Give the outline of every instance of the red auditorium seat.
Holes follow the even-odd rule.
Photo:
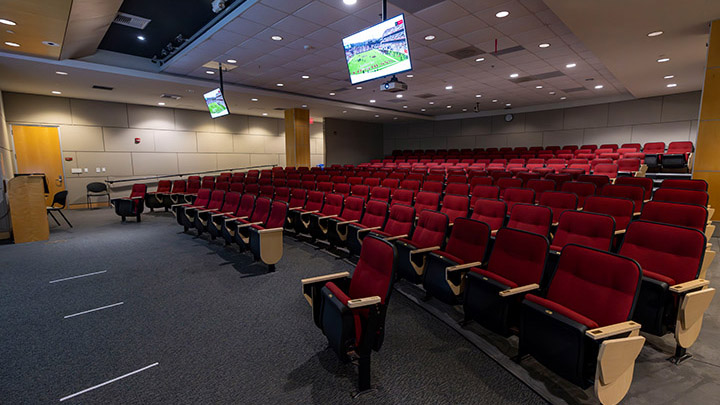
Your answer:
[[[368,177],[363,179],[363,184],[368,186],[369,187],[375,187],[380,186],[380,179],[375,177]]]
[[[490,229],[488,224],[483,222],[466,218],[458,218],[452,229],[445,249],[432,252],[427,256],[427,263],[423,285],[427,294],[451,305],[459,305],[459,298],[463,294],[465,282],[465,275],[470,268],[479,266],[483,264],[490,239]]]
[[[211,213],[217,213],[222,208],[225,196],[225,192],[220,190],[213,190],[210,196],[210,199],[206,207],[195,207],[191,206],[184,209],[184,214],[182,217],[183,226],[186,233],[190,228],[195,227],[198,220],[198,216],[202,214],[203,218],[203,225],[198,229],[199,235],[204,230],[204,226]]]
[[[414,230],[411,237],[409,236],[395,239],[394,242],[398,252],[398,258],[397,269],[399,278],[403,278],[413,283],[418,284],[422,282],[424,271],[426,264],[426,254],[435,250],[441,250],[444,246],[449,220],[446,214],[434,211],[425,210],[419,213],[417,225]]]
[[[325,193],[318,191],[309,191],[307,194],[307,199],[303,207],[291,207],[288,216],[288,226],[292,226],[295,231],[296,235],[307,232],[307,226],[309,225],[309,221],[308,217],[310,214],[320,212],[324,206],[325,198]]]
[[[347,238],[348,226],[352,223],[359,222],[363,217],[365,209],[365,200],[360,197],[346,197],[344,206],[339,216],[335,218],[329,218],[327,222],[327,226],[324,230],[331,247],[344,246]]]
[[[470,185],[472,190],[476,185],[493,185],[493,178],[488,176],[479,176],[477,177],[473,177],[470,181]]]
[[[611,179],[616,179],[618,172],[618,165],[614,164],[607,164],[603,163],[596,166],[594,170],[594,174],[599,175],[603,175],[607,176]]]
[[[351,192],[351,186],[347,183],[335,183],[333,189],[333,193],[342,195],[345,197],[349,196]]]
[[[642,149],[642,145],[639,143],[626,143],[621,145],[622,148],[631,148],[637,150],[635,151],[639,151]]]
[[[434,181],[425,181],[422,186],[422,191],[430,192],[435,193],[442,193],[443,189],[443,184],[442,182]]]
[[[551,208],[529,204],[517,204],[507,223],[507,227],[537,234],[548,237],[552,223],[552,213]]]
[[[215,228],[214,223],[215,214],[225,214],[229,215],[235,213],[238,208],[241,198],[241,194],[234,192],[229,192],[224,194],[224,200],[221,207],[215,210],[211,209],[211,204],[209,204],[206,210],[198,210],[195,215],[194,222],[194,226],[197,231],[198,235],[200,235],[211,228]],[[215,190],[213,194],[219,191],[220,190]]]
[[[234,230],[234,234],[231,240],[237,243],[241,251],[245,250],[249,246],[250,228],[255,225],[262,225],[266,223],[269,217],[272,204],[272,200],[265,197],[258,197],[255,201],[255,205],[252,213],[249,218],[234,218],[226,219],[224,228],[223,229],[223,235],[226,236],[225,229]]]
[[[633,218],[634,212],[634,204],[632,200],[624,198],[620,198],[600,196],[590,196],[586,198],[583,208],[583,211],[610,215],[614,218],[616,226],[616,233],[623,233]]]
[[[617,161],[618,169],[619,173],[630,173],[634,174],[640,170],[641,160],[636,158],[621,158]]]
[[[564,182],[560,191],[568,193],[574,193],[578,198],[578,206],[582,207],[586,198],[596,193],[596,188],[595,184],[587,182],[577,181]]]
[[[177,224],[185,226],[186,223],[189,228],[193,218],[186,215],[185,210],[192,208],[205,208],[209,204],[212,190],[208,189],[200,189],[197,193],[194,203],[188,203],[174,204],[171,208],[176,218]]]
[[[420,187],[420,182],[415,180],[409,180],[405,179],[407,180],[402,180],[399,187],[400,189],[411,190],[415,192],[419,191]]]
[[[426,209],[436,211],[439,209],[441,195],[438,193],[422,191],[417,194],[415,201],[415,209],[417,214]]]
[[[707,192],[708,188],[708,184],[705,180],[701,179],[666,179],[661,182],[660,188],[666,188],[683,189],[690,190],[703,191]]]
[[[503,198],[505,190],[509,188],[522,188],[522,179],[514,178],[501,178],[496,181],[496,185],[500,188],[500,198]]]
[[[455,219],[459,217],[467,217],[469,208],[469,197],[466,195],[456,195],[446,194],[442,201],[441,213],[447,215],[450,225],[454,223]],[[418,210],[418,215],[420,214]]]
[[[215,178],[211,176],[204,176],[202,179],[201,184],[201,188],[205,188],[213,190],[215,186]]]
[[[445,193],[448,194],[461,195],[465,195],[465,196],[469,195],[469,184],[465,183],[448,183],[445,189]]]
[[[125,222],[127,216],[135,216],[138,223],[141,222],[141,215],[144,211],[144,204],[146,197],[147,186],[144,184],[134,184],[132,187],[130,196],[125,198],[115,198],[110,201],[115,210],[116,214],[121,217],[121,221]]]
[[[288,203],[290,200],[290,188],[286,187],[276,187],[275,190],[275,195],[274,200]]]
[[[258,196],[260,197],[264,197],[268,198],[272,200],[274,198],[275,190],[274,186],[270,185],[262,185],[264,186],[260,186],[260,188]]]
[[[544,192],[549,191],[555,191],[556,188],[554,180],[540,179],[532,179],[527,182],[526,187],[535,191],[535,202],[539,202],[541,196]]]
[[[517,174],[517,178],[521,179],[522,181],[522,187],[527,187],[527,183],[531,180],[538,180],[542,178],[541,174],[535,173],[531,173],[523,172]]]
[[[513,208],[516,204],[534,204],[535,200],[535,190],[528,188],[511,188],[506,189],[504,193],[503,199],[506,203],[508,208],[508,213],[512,216]]]
[[[472,190],[472,196],[470,204],[473,208],[477,199],[499,199],[500,188],[498,186],[488,185],[475,185]]]
[[[255,196],[251,194],[245,194],[240,196],[238,203],[232,212],[225,212],[213,213],[210,219],[207,223],[207,230],[213,240],[222,235],[226,239],[226,244],[230,244],[234,240],[235,232],[234,228],[230,229],[225,222],[235,218],[239,218],[246,219],[251,215],[255,206]]]
[[[333,183],[332,183],[328,181],[325,181],[321,182],[317,182],[317,191],[318,191],[326,193],[332,193],[333,191]]]
[[[410,206],[414,205],[414,196],[415,192],[413,190],[403,189],[397,189],[392,192],[391,199],[391,205],[399,204],[410,205]]]
[[[246,183],[245,186],[245,190],[244,190],[246,194],[253,194],[257,196],[259,195],[260,191],[260,186],[256,183]]]
[[[384,202],[371,200],[367,202],[365,211],[359,223],[349,223],[347,232],[346,245],[349,252],[350,256],[359,255],[361,250],[362,240],[368,231],[383,229],[388,218],[388,205]],[[396,211],[403,211],[403,206],[397,205]]]
[[[194,202],[199,192],[201,184],[199,180],[192,180],[188,179],[187,184],[186,190],[182,194],[182,196],[175,194],[173,197],[174,204],[182,204],[183,202],[187,203]],[[183,201],[180,201],[181,196]]]
[[[387,188],[393,189],[393,190],[398,188],[400,183],[400,180],[391,178],[386,178],[382,180],[381,185],[382,187]]]
[[[607,184],[599,191],[598,195],[612,197],[627,198],[633,201],[636,212],[638,215],[642,210],[644,199],[644,190],[642,187],[633,185],[623,185]]]
[[[619,402],[629,388],[635,360],[646,339],[637,335],[638,323],[630,322],[637,299],[637,292],[640,286],[641,270],[633,260],[606,252],[576,245],[569,245],[564,248],[545,294],[527,294],[522,304],[518,358],[528,354],[557,374],[582,388],[586,388],[594,382],[596,395],[602,399],[606,394],[616,399],[605,402],[612,403]]]
[[[634,221],[629,226],[618,253],[635,260],[642,266],[642,285],[633,320],[641,324],[643,331],[660,336],[673,331],[677,344],[673,360],[676,364],[690,357],[686,351],[696,340],[702,325],[703,315],[714,295],[716,289],[708,287],[709,281],[699,278],[706,247],[706,239],[703,233],[694,229],[643,221]]]
[[[592,183],[596,186],[596,190],[600,190],[604,186],[610,183],[610,178],[606,175],[601,175],[595,174],[593,175],[585,174],[578,177],[577,181],[582,182]]]
[[[393,240],[412,236],[415,225],[415,209],[411,206],[397,204],[390,207],[389,217],[382,230],[372,230],[371,233],[392,241]]]
[[[645,205],[639,219],[647,221],[680,226],[696,229],[704,233],[708,222],[708,213],[706,207],[699,205],[686,204],[656,201],[648,201]]]
[[[371,375],[370,365],[371,351],[379,351],[383,342],[387,304],[395,277],[396,250],[390,243],[374,237],[366,238],[357,266],[350,280],[348,272],[302,280],[304,296],[311,305],[314,322],[328,339],[329,345],[343,362],[348,362],[352,359],[347,354],[352,353],[356,356],[359,365],[358,388],[360,393],[371,389],[370,379]]]
[[[503,228],[498,231],[486,268],[473,267],[467,274],[463,306],[465,322],[473,320],[489,329],[504,336],[508,336],[519,327],[520,303],[525,294],[539,289],[543,276],[548,250],[548,242],[545,237],[537,234],[509,228]]]
[[[464,175],[448,175],[446,183],[450,184],[451,183],[467,183],[467,177]]]
[[[612,216],[595,213],[575,211],[565,211],[560,216],[558,226],[551,244],[551,250],[555,252],[560,252],[567,244],[574,244],[606,251],[610,251],[614,237],[615,231],[615,222]]]
[[[614,184],[619,185],[628,185],[639,186],[643,188],[644,192],[643,200],[648,201],[652,196],[652,192],[654,184],[652,178],[642,177],[628,177],[626,176],[617,178]]]
[[[369,196],[369,192],[370,190],[369,186],[361,184],[356,184],[351,187],[351,193],[349,193],[353,196],[362,198],[364,202],[365,201],[368,200]]]
[[[563,192],[545,192],[541,197],[539,203],[540,205],[548,207],[552,210],[553,216],[553,225],[557,223],[561,213],[567,210],[576,210],[578,198],[575,194]]]
[[[342,194],[327,194],[325,198],[325,203],[319,212],[309,213],[307,217],[308,222],[305,224],[306,230],[312,237],[312,242],[319,240],[323,240],[327,239],[328,223],[330,219],[340,216],[343,210],[345,198]]]
[[[168,209],[173,205],[179,203],[181,198],[185,201],[184,197],[187,189],[186,188],[187,184],[185,180],[175,180],[172,185],[172,189],[169,193],[164,195],[163,202],[164,206]],[[199,187],[199,183],[196,182],[197,187]],[[196,188],[195,193],[198,192]]]
[[[372,187],[369,198],[372,200],[376,200],[384,202],[389,203],[391,194],[391,189],[383,187]]]
[[[170,180],[159,180],[157,186],[156,191],[146,193],[145,205],[152,210],[153,212],[155,208],[160,208],[164,207],[164,196],[168,194],[171,190],[172,184]],[[167,206],[166,209],[167,212]]]

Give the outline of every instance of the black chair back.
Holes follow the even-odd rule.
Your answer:
[[[52,201],[51,207],[56,207],[54,206],[59,205],[61,206],[59,207],[64,209],[66,207],[66,203],[68,191],[66,189],[55,194],[53,198],[53,203]]]
[[[93,182],[88,184],[87,185],[86,187],[88,192],[99,193],[107,192],[107,186],[105,183],[99,182]]]

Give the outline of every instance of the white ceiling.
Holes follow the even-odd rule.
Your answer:
[[[45,94],[57,88],[64,96],[155,105],[163,92],[183,95],[180,101],[165,101],[169,107],[205,109],[200,94],[217,85],[217,75],[207,75],[202,65],[212,60],[236,59],[238,67],[225,75],[231,110],[237,113],[282,117],[282,112],[272,109],[308,106],[312,116],[385,121],[413,119],[443,119],[474,115],[471,108],[479,101],[482,115],[497,113],[509,102],[514,110],[545,109],[691,91],[701,89],[704,54],[697,49],[703,48],[708,35],[697,27],[720,15],[716,11],[720,1],[698,0],[661,0],[605,1],[544,0],[553,7],[553,11],[541,0],[389,0],[389,17],[405,11],[392,3],[412,8],[431,6],[413,13],[405,12],[413,64],[412,78],[399,75],[410,87],[402,99],[378,90],[381,80],[364,83],[360,91],[350,84],[340,39],[380,21],[380,0],[359,0],[351,7],[338,0],[248,0],[234,14],[223,20],[161,68],[142,59],[118,54],[128,68],[119,68],[111,55],[101,52],[90,58],[57,61],[20,56],[16,49],[2,48],[0,54],[0,90]],[[658,52],[658,47],[673,55],[671,65],[683,78],[673,90],[657,84],[657,63],[646,56]],[[445,54],[472,45],[484,51],[482,62],[475,62],[475,56],[460,60]],[[650,45],[644,40],[645,29],[668,24],[668,32]],[[115,86],[114,92],[100,92],[90,88],[94,83]],[[526,49],[494,56],[496,38],[499,51],[519,46]],[[634,17],[613,21],[627,9],[636,10]],[[558,76],[539,80],[525,80],[529,77],[550,73]],[[503,9],[511,14],[499,20],[494,14]],[[67,70],[72,74],[62,77],[53,74],[57,70]],[[283,36],[283,41],[271,41],[272,34]],[[510,73],[519,73],[520,81],[509,78]],[[429,33],[437,38],[431,42],[423,39]],[[538,48],[539,43],[551,43],[549,48]],[[656,12],[650,3],[663,5]],[[434,94],[428,99],[417,97],[424,94]],[[576,63],[576,68],[566,68],[567,63]],[[593,88],[598,84],[605,86],[600,91]],[[573,28],[572,32],[557,14]]]

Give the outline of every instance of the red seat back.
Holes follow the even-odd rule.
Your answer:
[[[147,186],[144,184],[140,184],[138,183],[133,185],[131,191],[130,198],[135,198],[140,197],[145,198],[147,190]]]
[[[531,189],[535,191],[535,197],[536,201],[539,201],[540,197],[544,192],[549,191],[555,191],[555,182],[551,180],[543,179],[532,179],[527,182],[526,187]]]
[[[172,186],[172,182],[169,180],[160,180],[157,185],[156,193],[165,193],[170,192]]]
[[[552,222],[553,216],[552,210],[547,207],[528,204],[517,204],[510,217],[507,227],[537,234],[547,237],[549,233]]]
[[[304,209],[308,211],[321,211],[323,207],[325,198],[325,193],[318,191],[309,191],[307,200],[305,203]]]
[[[197,191],[197,195],[195,200],[193,203],[194,206],[201,207],[205,207],[209,204],[212,191],[213,190],[207,189],[200,189]]]
[[[392,196],[391,203],[392,205],[397,204],[401,204],[413,206],[414,202],[414,191],[412,190],[401,189],[397,189],[392,192]]]
[[[644,221],[634,221],[629,225],[622,244],[619,250],[619,254],[636,260],[645,272],[657,273],[672,280],[676,284],[683,283],[697,278],[700,270],[706,247],[706,239],[703,233],[695,229]],[[653,278],[650,273],[645,276]]]
[[[345,203],[340,216],[342,219],[347,221],[354,220],[358,220],[358,221],[362,218],[365,207],[364,199],[360,197],[345,197]]]
[[[222,207],[225,195],[225,191],[219,190],[214,190],[211,194],[210,201],[207,206],[208,209],[219,209]]]
[[[340,194],[328,194],[325,198],[325,203],[321,211],[322,215],[340,215],[343,209],[344,203],[344,196]]]
[[[304,207],[306,201],[307,193],[306,189],[296,188],[291,191],[290,199],[288,204],[289,208],[297,208]]]
[[[451,255],[453,260],[460,259],[460,264],[474,262],[483,262],[490,237],[491,230],[488,224],[483,222],[467,218],[457,218],[455,221],[449,237],[447,245],[443,252]],[[445,256],[441,253],[438,254]]]
[[[255,207],[251,216],[250,217],[250,222],[261,222],[265,224],[269,216],[272,201],[269,198],[263,197],[256,198]]]
[[[439,246],[442,248],[445,244],[445,239],[449,221],[447,215],[436,211],[425,210],[419,213],[419,218],[411,239],[414,246],[418,248],[422,248],[434,246]]]
[[[708,191],[708,184],[705,180],[701,179],[666,179],[661,183],[660,188],[668,188],[681,189],[701,191]]]
[[[452,224],[456,218],[461,217],[467,217],[469,208],[469,199],[467,196],[463,196],[453,195],[447,194],[443,199],[441,211],[442,213],[446,214]]]
[[[512,215],[513,207],[517,204],[523,203],[532,204],[535,202],[535,190],[528,188],[509,188],[505,190],[503,199],[507,204],[508,208],[508,212]]]
[[[365,212],[360,223],[367,227],[383,227],[388,217],[388,207],[387,203],[380,201],[371,200],[367,202]]]
[[[551,280],[546,298],[592,320],[600,326],[605,326],[629,320],[638,294],[641,277],[640,267],[633,260],[613,254],[576,245],[568,245],[563,250],[555,272]]]
[[[487,223],[490,227],[491,231],[495,231],[501,228],[504,224],[507,210],[507,205],[502,201],[490,199],[479,199],[474,203],[471,219],[481,221]]]
[[[600,196],[591,196],[586,198],[583,208],[583,212],[589,212],[605,214],[612,216],[614,218],[616,226],[616,230],[625,230],[630,222],[632,221],[634,212],[634,205],[633,201],[625,198],[620,198]]]
[[[448,194],[461,195],[465,195],[465,196],[469,195],[469,185],[466,183],[450,183],[446,185],[445,193]]]
[[[643,199],[648,201],[651,197],[654,184],[652,178],[642,177],[630,177],[626,176],[617,178],[614,184],[619,185],[631,185],[643,187],[644,193]]]
[[[655,222],[692,228],[704,232],[706,227],[708,213],[706,207],[698,205],[684,204],[655,201],[651,201],[646,203],[639,219]]]
[[[603,187],[598,194],[604,196],[627,198],[634,202],[636,212],[642,211],[644,200],[644,190],[642,187],[633,185],[622,185],[608,184]]]
[[[184,193],[186,190],[186,184],[185,180],[177,180],[173,182],[172,187],[172,193]]]
[[[563,192],[571,193],[575,194],[578,198],[578,206],[582,207],[586,198],[596,193],[596,185],[588,182],[578,181],[571,181],[563,183],[561,190]]]
[[[277,201],[286,202],[286,203],[290,201],[290,189],[287,187],[276,187],[275,190],[275,198],[273,198]]]
[[[412,235],[414,226],[415,216],[415,209],[410,206],[399,204],[395,204],[390,207],[389,218],[385,225],[383,231],[391,236],[406,235]]]
[[[253,212],[255,204],[255,199],[256,199],[255,195],[249,194],[245,194],[241,196],[239,204],[235,213],[235,216],[240,217],[250,217]]]
[[[345,183],[335,183],[334,186],[334,193],[343,195],[344,196],[349,196],[351,191],[351,187],[349,184]]]
[[[535,283],[540,284],[548,252],[548,242],[546,238],[538,234],[510,228],[502,228],[497,232],[493,249],[488,262],[487,270],[515,284],[510,287],[522,286]]]
[[[370,236],[364,239],[360,256],[352,277],[349,288],[349,296],[352,298],[359,298],[375,296],[380,297],[381,303],[385,304],[391,291],[394,275],[396,250],[392,244],[381,239]]]
[[[433,210],[433,211],[438,210],[440,202],[440,194],[431,192],[422,191],[417,194],[415,202],[415,208],[417,213],[421,212],[426,209]]]
[[[577,202],[578,198],[574,193],[558,192],[545,192],[541,197],[539,203],[541,205],[549,207],[553,213],[553,223],[557,222],[561,213],[566,210],[575,210],[577,207]]]
[[[615,222],[612,216],[603,214],[575,211],[565,211],[560,216],[558,227],[550,246],[554,250],[559,251],[565,246],[569,244],[576,244],[601,250],[609,251],[612,245],[615,228]]]
[[[240,193],[234,192],[227,192],[223,204],[219,212],[226,212],[233,213],[237,210],[241,197]]]

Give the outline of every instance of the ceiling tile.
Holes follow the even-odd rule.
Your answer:
[[[413,14],[416,16],[433,25],[440,25],[460,18],[466,15],[467,11],[453,2],[451,1],[445,1],[424,9]]]
[[[242,13],[243,18],[268,26],[270,26],[276,22],[287,16],[287,13],[282,12],[259,3],[257,3]]]
[[[318,1],[313,1],[304,7],[296,11],[293,15],[315,23],[324,26],[331,21],[336,21],[347,15],[345,12]]]
[[[466,15],[460,18],[443,24],[439,26],[442,30],[447,32],[455,36],[459,36],[467,34],[487,26],[483,21],[476,17],[472,15]]]
[[[249,20],[244,18],[238,17],[233,20],[223,27],[223,29],[239,34],[247,36],[252,36],[256,34],[266,28],[266,26]]]
[[[288,15],[288,16],[282,19],[275,23],[272,27],[280,30],[284,32],[290,33],[301,37],[309,34],[321,28],[321,26],[303,19],[296,17],[292,15]]]
[[[311,0],[262,0],[262,3],[275,9],[289,14],[294,12],[299,9],[311,2]]]

